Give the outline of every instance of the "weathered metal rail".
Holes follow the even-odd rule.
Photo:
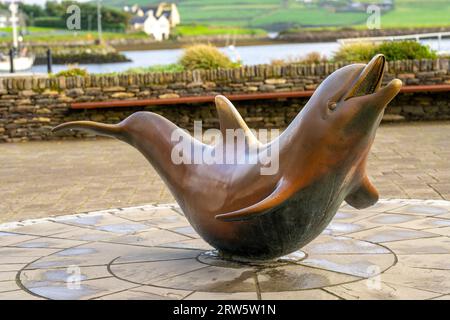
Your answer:
[[[100,101],[94,102],[82,102],[72,103],[70,107],[72,109],[93,109],[106,108],[129,107],[133,107],[157,105],[165,105],[188,104],[205,103],[214,101],[215,96],[211,95],[204,96],[192,96],[175,98],[159,99],[160,98],[143,99],[129,100],[131,99],[121,100]],[[307,91],[277,92],[267,93],[243,94],[235,94],[227,95],[227,98],[232,101],[261,100],[297,98],[307,98],[313,95],[314,90],[309,90]],[[448,85],[429,85],[405,86],[401,89],[401,93],[437,92],[450,92],[450,84]]]

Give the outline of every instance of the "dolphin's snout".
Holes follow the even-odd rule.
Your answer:
[[[385,68],[386,60],[385,56],[381,54],[378,54],[372,58],[372,59],[361,72],[350,89],[345,96],[344,100],[350,99],[350,98],[358,96],[362,96],[374,93],[376,91],[380,88]]]

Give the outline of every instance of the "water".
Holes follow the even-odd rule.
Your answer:
[[[284,44],[236,47],[235,50],[228,48],[219,48],[225,53],[235,60],[239,57],[245,65],[266,64],[277,59],[287,59],[300,57],[312,52],[319,52],[323,55],[330,57],[339,47],[338,42],[322,42],[320,43],[306,43]],[[89,73],[107,73],[124,71],[130,68],[174,63],[178,60],[182,53],[182,49],[167,49],[165,50],[127,51],[122,52],[133,61],[122,63],[92,64],[80,64],[79,66],[88,70]],[[437,40],[422,40],[421,42],[430,46],[432,49],[450,52],[450,39],[443,39],[439,49]],[[32,72],[41,73],[46,73],[46,65],[41,65],[32,67]],[[67,65],[53,65],[53,72],[56,72],[67,69]]]

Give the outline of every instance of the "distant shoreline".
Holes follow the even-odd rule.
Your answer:
[[[191,44],[202,43],[210,43],[213,45],[220,47],[224,47],[231,44],[229,42],[223,39],[216,39],[213,38],[209,39],[205,39],[197,40],[191,39],[188,41],[184,41],[170,40],[159,42],[148,42],[126,43],[117,44],[111,43],[109,44],[118,51],[138,51],[174,49],[178,49],[183,48]],[[247,46],[262,45],[281,44],[292,43],[291,41],[278,39],[264,38],[257,38],[255,39],[236,39],[232,44],[236,46]]]
[[[314,30],[300,29],[296,31],[283,32],[275,38],[263,37],[238,37],[231,43],[237,46],[267,45],[274,44],[307,43],[334,42],[339,39],[348,38],[385,36],[391,36],[438,32],[445,32],[450,31],[450,27],[429,27],[425,28],[410,28],[388,29],[373,30],[363,29],[340,29],[334,30],[330,29],[320,30]],[[178,40],[169,40],[160,42],[156,42],[152,40],[134,40],[110,41],[109,44],[119,51],[163,50],[166,49],[175,49],[182,48],[190,44],[199,43],[209,43],[221,47],[231,44],[228,38],[211,36],[213,37],[188,37]]]

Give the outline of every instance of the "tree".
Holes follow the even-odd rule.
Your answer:
[[[67,9],[70,5],[75,4],[80,8],[81,14],[81,30],[97,29],[97,19],[91,18],[97,16],[97,7],[95,3],[82,3],[74,1],[62,1],[61,3],[53,2],[47,2],[43,11],[43,15],[40,15],[38,19],[35,19],[35,25],[40,26],[60,28],[65,26],[65,22],[70,14],[67,14]],[[126,13],[114,8],[105,7],[103,6],[101,10],[102,22],[103,29],[108,30],[125,30],[127,26],[130,16]]]
[[[36,18],[43,17],[47,15],[45,10],[44,8],[40,6],[35,4],[31,5],[23,3],[19,3],[19,10],[25,14],[26,15],[27,25],[34,25],[34,19]]]

